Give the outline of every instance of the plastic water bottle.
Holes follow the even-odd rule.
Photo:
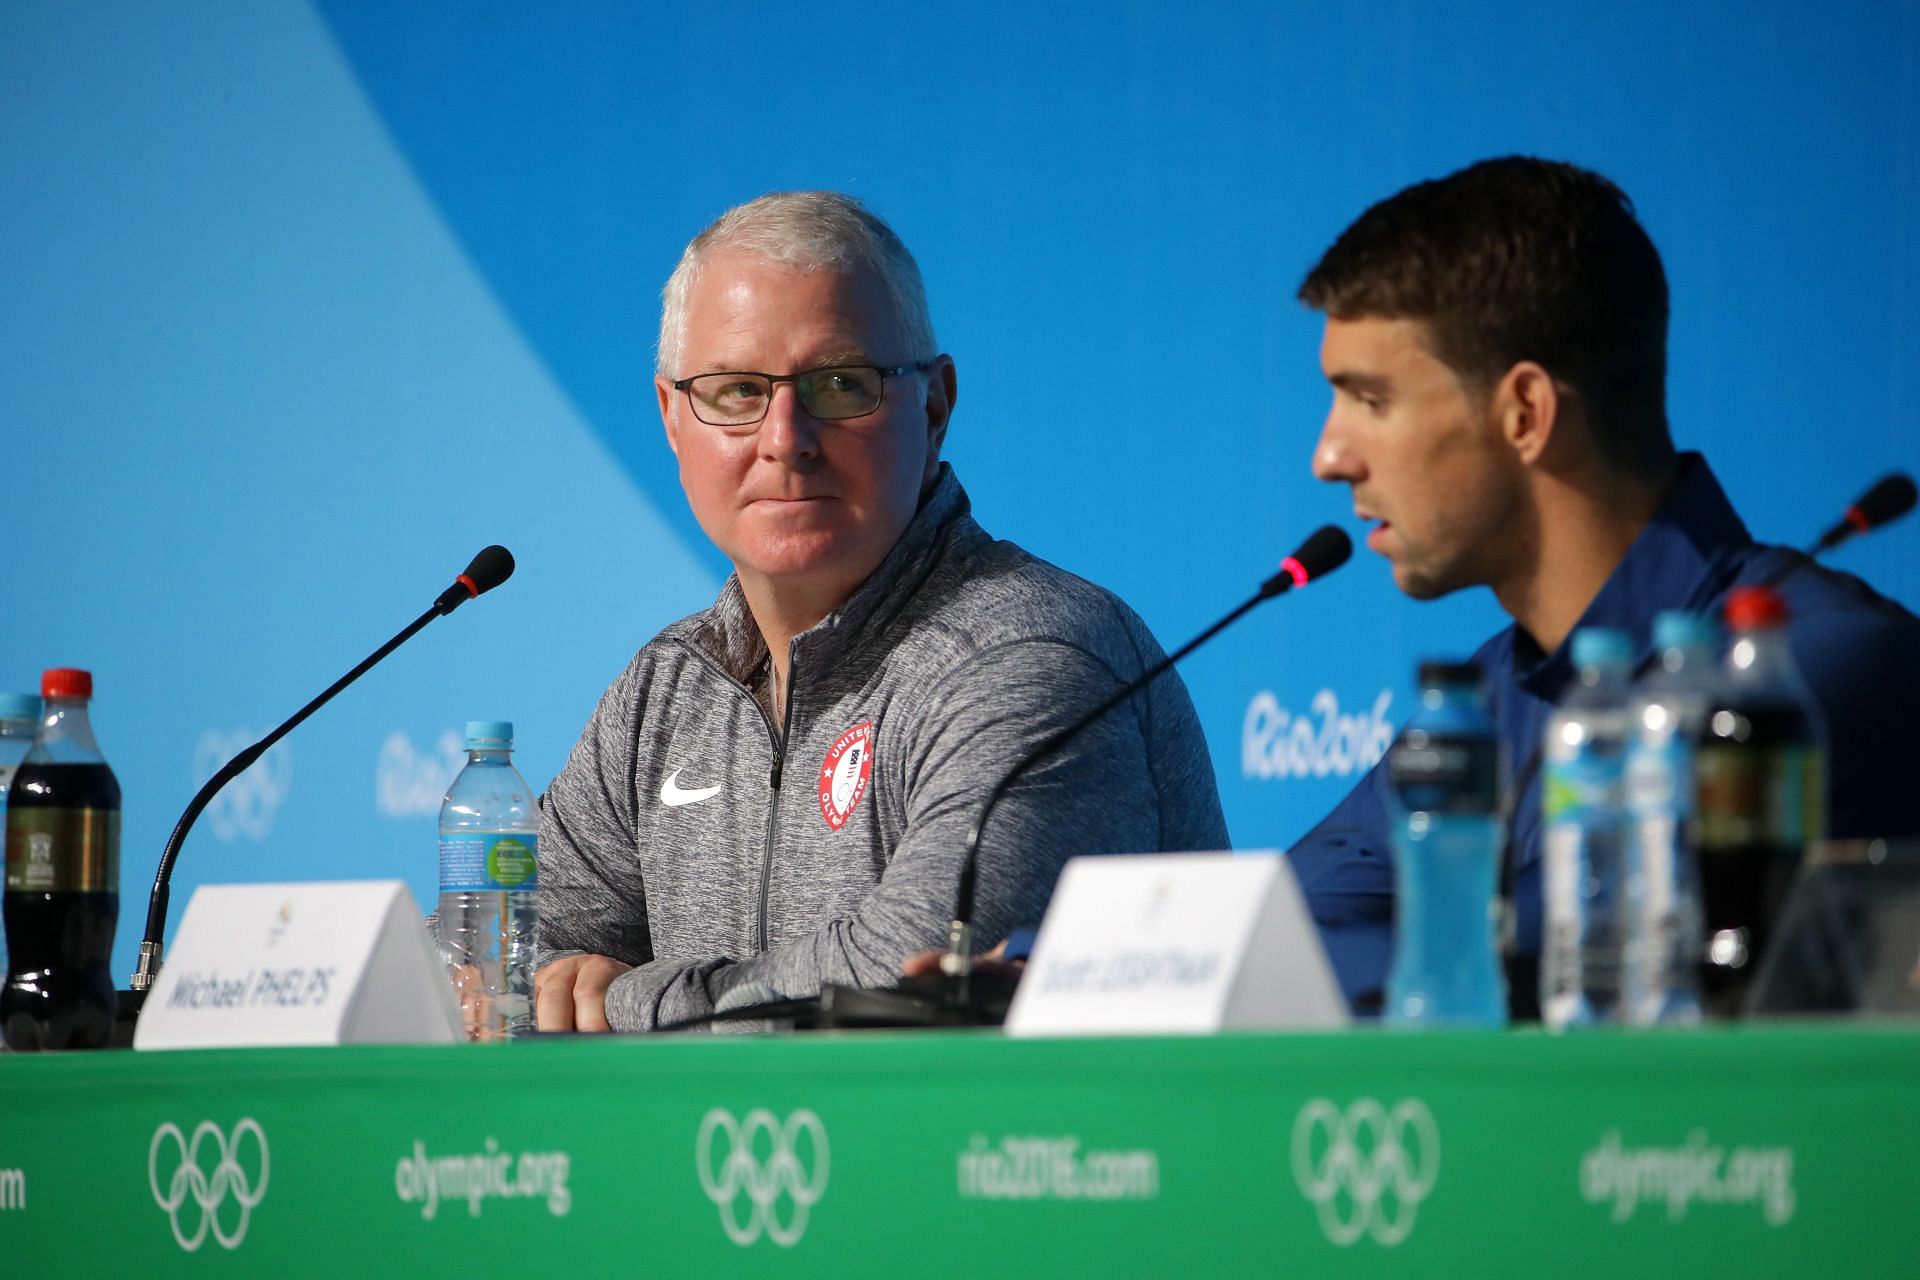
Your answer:
[[[32,744],[42,708],[42,700],[37,696],[14,693],[0,693],[0,802],[3,802],[13,773]]]
[[[1630,709],[1630,733],[1626,761],[1626,795],[1634,843],[1634,880],[1628,899],[1637,904],[1628,946],[1640,969],[1628,985],[1636,994],[1625,1020],[1639,1025],[1696,1023],[1701,1017],[1698,971],[1702,947],[1695,800],[1694,748],[1721,680],[1717,655],[1721,633],[1713,618],[1691,612],[1669,611],[1657,614],[1653,628],[1658,662],[1638,686]]]
[[[1763,955],[1771,929],[1807,843],[1825,836],[1826,757],[1824,721],[1792,658],[1786,634],[1787,608],[1777,590],[1748,586],[1729,593],[1724,610],[1730,637],[1721,696],[1708,710],[1697,753],[1701,893],[1706,937],[1702,987],[1708,1013],[1736,1014]]]
[[[1421,706],[1388,753],[1389,775],[1400,806],[1393,835],[1396,876],[1396,951],[1388,986],[1387,1021],[1395,1026],[1505,1026],[1508,1015],[1506,983],[1497,954],[1497,880],[1503,833],[1498,813],[1499,739],[1483,704],[1477,668],[1465,663],[1427,662],[1420,665]]]
[[[533,1029],[532,968],[535,941],[537,873],[537,817],[534,795],[511,760],[513,726],[505,721],[469,721],[466,726],[468,761],[447,792],[440,814],[440,892],[436,931],[470,1037],[477,1040],[509,1038]]]
[[[1624,752],[1627,735],[1631,641],[1623,631],[1587,627],[1574,633],[1571,650],[1579,681],[1549,721],[1543,751],[1544,928],[1540,994],[1543,1020],[1551,1030],[1620,1020],[1623,980],[1631,968],[1627,954],[1629,853],[1624,806]]]
[[[41,699],[37,696],[13,693],[0,693],[0,817],[4,816],[6,797],[12,776],[32,744],[42,706]],[[4,930],[0,928],[0,975],[6,971],[6,955]]]

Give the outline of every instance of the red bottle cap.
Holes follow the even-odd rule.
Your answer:
[[[1738,632],[1785,625],[1788,620],[1788,611],[1782,596],[1773,588],[1762,586],[1737,587],[1729,593],[1724,606],[1726,622],[1729,630]]]
[[[43,698],[90,699],[92,695],[92,679],[90,671],[74,668],[54,668],[43,671],[41,689]]]

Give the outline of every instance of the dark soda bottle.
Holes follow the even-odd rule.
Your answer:
[[[1768,945],[1771,931],[1807,844],[1825,836],[1826,757],[1823,719],[1793,661],[1787,642],[1787,609],[1777,591],[1763,586],[1734,589],[1725,605],[1730,639],[1725,683],[1707,711],[1695,753],[1698,865],[1705,948],[1701,969],[1702,1002],[1709,1014],[1736,1015]]]
[[[44,712],[34,743],[14,775],[7,799],[4,916],[9,945],[8,972],[0,996],[0,1034],[10,1050],[93,1048],[109,1044],[117,1006],[109,963],[117,920],[121,794],[117,780],[99,752],[88,717],[92,677],[84,670],[57,668],[43,673]]]

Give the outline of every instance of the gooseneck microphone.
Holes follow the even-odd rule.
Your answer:
[[[220,790],[257,761],[273,745],[433,620],[508,580],[515,568],[512,554],[503,546],[491,545],[481,550],[427,611],[266,736],[234,756],[203,785],[188,804],[165,845],[151,893],[144,937],[139,949],[138,966],[131,980],[131,993],[121,992],[121,1010],[136,1013],[158,974],[161,963],[171,875],[182,844],[198,817]]]
[[[906,979],[893,989],[869,989],[826,983],[818,998],[781,1001],[702,1016],[658,1028],[675,1031],[713,1023],[797,1016],[825,1026],[856,1027],[981,1024],[1000,1021],[1011,984],[1001,980],[990,996],[976,989],[973,968],[973,917],[980,842],[989,816],[1008,788],[1033,766],[1065,745],[1262,602],[1309,584],[1344,564],[1353,551],[1349,536],[1330,524],[1312,534],[1251,597],[1182,646],[1026,752],[986,795],[964,840],[962,872],[939,974]]]
[[[1351,556],[1352,544],[1348,535],[1335,525],[1325,525],[1308,537],[1259,588],[1252,596],[1174,652],[1125,685],[1064,728],[1035,746],[990,790],[965,838],[963,867],[946,953],[941,960],[941,973],[960,981],[957,995],[964,1004],[968,995],[965,985],[972,968],[972,921],[978,865],[978,850],[987,819],[1006,790],[1034,764],[1057,750],[1259,604],[1314,581],[1344,564]]]
[[[1865,491],[1821,537],[1801,552],[1789,555],[1781,565],[1751,585],[1775,588],[1812,565],[1831,551],[1862,534],[1876,531],[1908,514],[1916,504],[1916,486],[1912,478],[1903,472],[1893,472],[1884,476]]]
[[[515,563],[511,554],[505,547],[495,544],[484,548],[474,556],[468,566],[436,600],[432,611],[437,617],[449,614],[460,605],[489,591],[506,581],[514,572]],[[384,656],[384,652],[374,656],[366,666]],[[324,701],[334,691],[330,690],[318,701]],[[423,618],[414,627],[422,626],[428,619]],[[398,638],[403,641],[410,631]],[[351,674],[343,684],[353,679]]]
[[[1843,517],[1824,533],[1809,551],[1809,555],[1818,556],[1842,544],[1858,534],[1872,531],[1905,515],[1915,507],[1917,486],[1911,477],[1901,472],[1893,472],[1881,478],[1847,509]]]

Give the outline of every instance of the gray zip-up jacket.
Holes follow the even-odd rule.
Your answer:
[[[840,610],[792,641],[784,735],[777,733],[751,691],[768,654],[734,578],[711,609],[670,626],[642,649],[602,698],[566,766],[542,798],[539,854],[541,963],[575,952],[601,953],[638,966],[612,983],[605,1008],[615,1029],[634,1030],[770,999],[814,995],[825,982],[890,985],[906,955],[944,943],[960,876],[963,839],[987,791],[1026,751],[1163,655],[1144,623],[1114,595],[987,535],[971,517],[965,492],[945,464],[936,487],[885,560]],[[1064,861],[1081,853],[1225,849],[1229,843],[1207,748],[1185,686],[1170,672],[1030,772],[1001,798],[982,836],[974,924],[983,945],[1040,919]]]

